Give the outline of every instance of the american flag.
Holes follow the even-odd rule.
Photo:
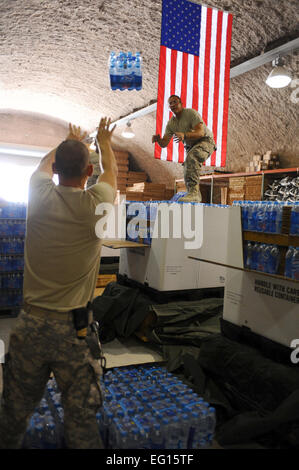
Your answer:
[[[213,133],[217,149],[206,162],[206,165],[215,166],[225,166],[226,157],[229,92],[231,39],[232,27],[232,14],[190,2],[186,0],[163,0],[158,92],[156,127],[156,134],[164,135],[166,125],[172,114],[168,106],[168,97],[173,94],[180,96],[184,107],[196,109],[202,117],[207,126]],[[184,145],[175,143],[172,139],[168,146],[162,150],[156,142],[155,147],[155,158],[176,162],[183,163],[185,158]]]

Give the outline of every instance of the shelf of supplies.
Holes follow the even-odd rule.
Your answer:
[[[292,235],[286,234],[278,234],[258,232],[248,231],[243,231],[243,241],[251,241],[255,242],[271,244],[275,244],[281,246],[299,246],[299,236]]]
[[[209,260],[199,258],[190,256],[187,258],[192,259],[198,261],[212,264],[220,266],[250,273],[259,274],[268,277],[289,281],[299,284],[299,280],[297,280],[280,275],[276,274],[271,274],[260,271],[252,270],[244,268],[242,268],[230,265],[219,263]]]
[[[228,173],[215,173],[208,175],[204,175],[200,176],[200,181],[205,180],[212,180],[227,179],[237,177],[257,176],[260,175],[277,175],[285,173],[295,173],[299,174],[299,167],[297,168],[291,168],[268,170],[263,170],[254,172],[250,172]],[[177,179],[176,182],[184,182],[184,179]]]
[[[128,240],[107,239],[103,239],[102,244],[103,246],[114,249],[127,248],[148,248],[151,246],[150,245],[137,242],[128,241]]]

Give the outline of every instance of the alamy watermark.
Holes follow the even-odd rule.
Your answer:
[[[292,348],[294,348],[294,352],[293,350],[290,357],[291,358],[291,362],[294,364],[298,364],[299,362],[299,339],[293,339],[290,346]]]
[[[171,239],[184,239],[184,249],[197,249],[201,248],[203,241],[203,206],[199,204],[157,203],[151,203],[133,202],[129,204],[123,203],[117,206],[107,203],[102,203],[97,206],[95,214],[101,216],[96,224],[95,231],[98,238],[123,239],[127,237],[131,240],[164,238]]]
[[[5,362],[5,344],[3,340],[0,340],[0,364]]]

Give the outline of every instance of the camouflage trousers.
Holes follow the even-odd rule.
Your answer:
[[[65,440],[67,448],[97,449],[103,448],[96,419],[96,412],[102,404],[102,399],[99,381],[102,370],[98,362],[93,359],[85,340],[77,339],[70,311],[62,314],[62,318],[58,318],[58,312],[44,311],[35,313],[30,305],[26,313],[21,311],[10,337],[9,351],[4,366],[4,382],[0,413],[0,449],[20,448],[30,418],[42,398],[51,372],[53,372],[60,392],[64,411],[64,426]]]
[[[186,187],[189,192],[193,188],[199,183],[202,165],[207,158],[212,154],[215,149],[214,145],[207,142],[202,142],[202,143],[195,145],[188,150],[187,148],[187,154],[186,159],[184,163],[184,179]]]

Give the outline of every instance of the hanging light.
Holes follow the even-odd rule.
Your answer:
[[[272,66],[274,67],[268,76],[266,80],[266,83],[269,87],[274,88],[281,88],[285,87],[289,85],[292,79],[292,78],[289,72],[285,69],[281,60],[279,56],[276,59],[272,61]]]
[[[135,137],[135,135],[131,127],[131,123],[129,120],[127,123],[126,129],[122,132],[122,136],[126,138],[131,138]]]

